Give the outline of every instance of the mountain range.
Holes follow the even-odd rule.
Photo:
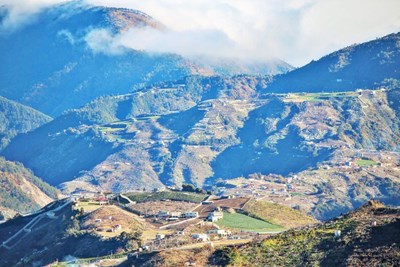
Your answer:
[[[64,266],[68,265],[135,266],[399,266],[400,193],[400,31],[364,43],[350,45],[296,69],[277,57],[266,61],[252,61],[202,55],[187,57],[178,54],[139,50],[123,45],[121,39],[143,29],[167,34],[171,30],[153,17],[137,10],[88,5],[85,1],[68,1],[41,9],[17,27],[6,28],[7,23],[14,14],[6,5],[0,8],[0,266]]]
[[[23,103],[51,116],[59,115],[65,110],[78,107],[100,96],[129,93],[136,90],[145,84],[151,84],[157,82],[175,80],[191,74],[212,74],[216,72],[227,74],[238,73],[244,71],[248,73],[258,72],[275,74],[293,69],[290,65],[281,61],[251,67],[237,63],[234,65],[226,63],[224,59],[219,59],[214,67],[206,62],[200,64],[175,54],[158,54],[135,50],[116,44],[112,46],[112,39],[132,28],[143,28],[148,27],[162,31],[167,30],[165,26],[148,15],[136,10],[90,6],[80,1],[73,1],[44,9],[32,19],[31,23],[12,31],[5,30],[1,33],[0,46],[0,58],[2,65],[0,72],[0,94],[5,97]],[[4,20],[7,16],[7,10],[4,6],[2,14],[0,21]]]
[[[356,172],[343,176],[343,189],[337,192],[327,185],[338,180],[337,175],[342,165],[373,159],[367,152],[385,153],[394,152],[393,160],[388,163],[396,166],[399,147],[399,99],[400,33],[396,33],[365,43],[345,48],[295,70],[283,61],[250,66],[217,59],[212,63],[197,61],[173,54],[154,54],[118,46],[113,48],[106,41],[133,28],[150,27],[164,32],[169,29],[143,12],[132,10],[89,6],[80,2],[72,2],[42,10],[29,24],[10,32],[2,32],[0,40],[0,57],[3,63],[0,73],[0,95],[8,99],[1,98],[6,128],[2,130],[2,154],[8,161],[18,161],[47,183],[60,188],[66,193],[101,190],[118,192],[142,189],[148,190],[187,183],[210,189],[220,180],[227,181],[235,178],[268,175],[289,178],[299,175],[309,176],[310,171],[321,178],[316,181],[304,183],[310,197],[319,196],[312,207],[303,208],[320,219],[326,219],[359,206],[370,197],[377,197],[390,204],[400,202],[395,190],[399,187],[398,170],[380,162],[373,171],[359,167],[368,183],[361,183]],[[2,18],[7,17],[7,11],[2,11]],[[326,173],[326,166],[335,170]]]

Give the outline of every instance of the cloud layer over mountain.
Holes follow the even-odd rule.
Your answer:
[[[151,0],[141,1],[123,0],[119,1],[101,0],[85,0],[90,4],[138,9],[149,14],[166,25],[170,31],[162,32],[151,29],[130,31],[110,41],[115,43],[109,47],[114,47],[116,42],[133,48],[159,52],[172,52],[190,56],[196,56],[200,54],[234,57],[263,60],[275,57],[283,59],[292,64],[299,66],[341,47],[357,42],[361,42],[400,30],[400,2],[396,0],[374,0],[370,1],[356,0],[290,0],[286,1],[272,0]],[[46,5],[66,1],[56,0],[0,0],[0,4],[12,4],[14,14],[25,14],[30,11],[34,12],[39,8]],[[2,24],[15,25],[18,20],[18,16],[12,16]]]

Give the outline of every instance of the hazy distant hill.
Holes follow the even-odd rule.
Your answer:
[[[25,133],[30,131],[50,121],[52,119],[44,114],[31,108],[17,103],[9,100],[0,96],[0,151],[4,148],[13,137],[20,133]]]
[[[191,74],[201,73],[205,74],[222,73],[227,75],[242,73],[254,74],[277,73],[286,72],[292,68],[286,63],[281,61],[266,63],[261,63],[256,66],[244,65],[242,63],[213,65],[208,63],[198,64],[178,55],[170,54],[156,54],[124,48],[112,43],[112,37],[133,27],[152,27],[162,31],[166,30],[163,25],[144,13],[134,10],[103,7],[94,7],[86,5],[79,1],[75,1],[45,9],[38,14],[26,25],[10,32],[2,32],[0,36],[0,95],[4,96],[30,106],[49,115],[59,115],[64,111],[71,108],[76,108],[100,96],[127,93],[133,91],[142,86],[161,81],[175,80]],[[5,16],[6,10],[0,13],[0,18]]]
[[[384,37],[365,43],[353,45],[340,50],[326,56],[317,61],[313,61],[305,66],[297,69],[287,74],[278,76],[268,89],[273,92],[319,92],[324,91],[328,92],[335,91],[347,91],[362,88],[376,88],[382,85],[385,80],[394,79],[400,79],[400,33],[394,33]]]
[[[101,7],[93,7],[85,5],[80,2],[72,2],[46,9],[35,16],[31,23],[14,31],[2,33],[0,37],[0,59],[2,63],[0,69],[0,94],[6,97],[31,106],[47,114],[56,115],[67,109],[80,106],[98,96],[130,92],[135,84],[148,83],[165,80],[172,80],[190,74],[194,71],[186,60],[176,55],[150,55],[143,52],[122,49],[121,53],[112,54],[111,49],[107,49],[108,44],[101,36],[91,38],[99,47],[103,47],[104,53],[90,49],[86,41],[91,30],[107,29],[111,35],[124,31],[131,27],[149,27],[162,28],[162,25],[147,15],[138,11],[132,10]]]
[[[21,164],[5,160],[4,158],[0,157],[0,216],[2,209],[11,210],[15,212],[25,213],[37,210],[43,206],[53,201],[57,197],[58,191],[34,175]]]

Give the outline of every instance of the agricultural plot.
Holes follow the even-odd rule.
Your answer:
[[[228,213],[224,212],[224,218],[216,223],[217,225],[229,228],[236,229],[253,232],[263,233],[272,232],[278,232],[284,230],[281,226],[275,225],[259,219],[256,219],[240,213]]]
[[[290,103],[290,102],[294,103],[309,102],[317,102],[329,100],[333,98],[339,98],[354,97],[358,96],[356,92],[335,92],[331,93],[314,93],[294,94],[289,94],[286,98],[285,96],[284,102]]]
[[[156,215],[161,211],[172,212],[186,212],[190,211],[198,205],[197,203],[177,201],[150,201],[148,202],[143,202],[135,204],[132,204],[128,205],[130,210],[131,210],[138,214],[143,214],[147,216],[151,216]]]
[[[356,163],[358,166],[362,167],[366,167],[378,165],[375,161],[370,160],[366,160],[362,159],[361,160],[357,160]]]

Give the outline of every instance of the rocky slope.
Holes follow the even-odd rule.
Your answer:
[[[58,190],[50,186],[32,174],[32,172],[24,168],[21,164],[13,162],[7,161],[3,158],[0,157],[0,216],[3,212],[3,217],[8,218],[17,212],[24,213],[35,211],[48,204],[58,197],[59,193]]]
[[[344,149],[393,150],[398,144],[399,122],[394,110],[390,106],[387,91],[367,91],[363,93],[298,95],[284,96],[268,96],[261,99],[254,98],[266,80],[238,77],[233,79],[195,79],[192,84],[182,88],[176,85],[165,88],[160,87],[130,95],[100,99],[80,110],[70,112],[32,133],[17,137],[4,152],[5,157],[23,162],[47,181],[55,185],[78,177],[80,187],[84,182],[90,187],[100,185],[116,191],[144,187],[158,187],[163,184],[178,184],[185,182],[206,185],[221,177],[226,179],[254,173],[276,173],[285,175],[314,167],[319,163],[329,159],[334,151]],[[291,161],[284,165],[276,164],[289,157]],[[25,148],[27,143],[32,144],[29,149]],[[63,164],[70,168],[60,168]],[[81,169],[89,172],[80,173]],[[49,160],[50,153],[54,157]]]

